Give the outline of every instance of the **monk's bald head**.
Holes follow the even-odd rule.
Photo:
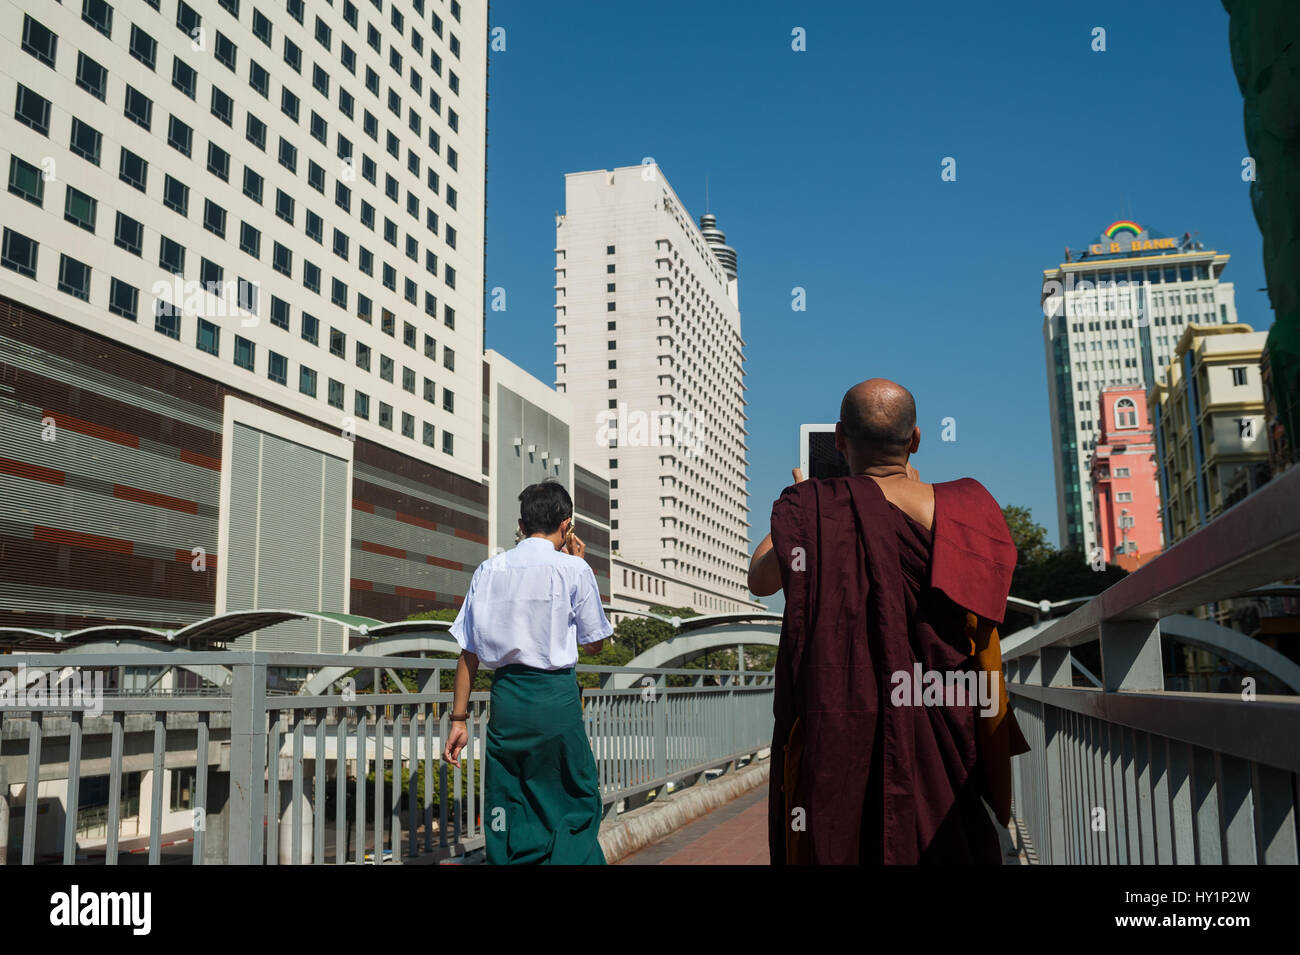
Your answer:
[[[840,422],[845,441],[863,458],[877,460],[906,459],[916,425],[916,412],[914,398],[909,391],[896,383],[882,378],[873,378],[855,385],[845,393],[841,405]]]

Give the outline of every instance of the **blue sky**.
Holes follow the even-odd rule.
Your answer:
[[[771,503],[790,480],[800,422],[835,421],[843,390],[865,377],[891,377],[914,391],[923,438],[913,463],[928,482],[974,475],[1004,504],[1024,504],[1058,541],[1039,287],[1042,271],[1122,217],[1172,236],[1195,231],[1207,247],[1229,252],[1240,320],[1264,330],[1271,322],[1260,257],[1261,243],[1240,169],[1245,150],[1241,98],[1231,69],[1227,15],[1218,2],[1005,2],[991,6],[952,0],[920,16],[912,4],[724,2],[595,3],[494,0],[491,24],[505,29],[506,50],[490,54],[487,286],[507,289],[507,311],[487,313],[487,343],[546,382],[553,382],[553,212],[564,209],[564,173],[636,164],[651,155],[698,221],[708,176],[710,205],[738,254],[749,407],[751,546],[766,533]],[[791,288],[807,289],[807,312],[791,312]],[[940,442],[940,420],[955,417],[957,441]],[[956,182],[940,181],[943,157],[956,158]],[[791,51],[793,28],[806,30],[807,52]],[[1094,27],[1105,29],[1106,52],[1091,50]]]

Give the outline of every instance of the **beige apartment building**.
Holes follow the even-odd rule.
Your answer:
[[[1264,428],[1264,404],[1259,364],[1267,334],[1240,323],[1219,326],[1189,325],[1182,334],[1164,380],[1154,384],[1147,395],[1155,430],[1166,546],[1171,546],[1209,522],[1267,480],[1268,444]]]

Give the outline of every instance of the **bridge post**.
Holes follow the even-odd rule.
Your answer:
[[[653,710],[654,732],[654,765],[653,770],[654,778],[664,780],[664,792],[656,795],[666,795],[668,729],[667,712],[668,700],[666,675],[661,672],[655,676],[657,691]]]
[[[9,793],[6,767],[0,764],[0,866],[7,865],[7,859],[9,824]]]
[[[1046,845],[1035,846],[1040,859],[1055,865],[1067,865],[1065,829],[1065,741],[1062,735],[1062,713],[1057,707],[1044,703],[1042,707],[1045,752],[1044,767],[1045,778],[1037,781],[1042,787],[1046,805],[1040,807],[1039,816],[1047,820]],[[1042,686],[1072,686],[1072,656],[1069,647],[1042,647],[1038,662]]]
[[[232,665],[230,782],[228,863],[234,865],[254,865],[263,863],[267,744],[266,686],[267,668],[260,655],[253,655],[249,661]],[[277,767],[275,786],[279,785]]]
[[[1102,689],[1107,692],[1142,690],[1164,690],[1164,681],[1160,645],[1160,626],[1157,620],[1103,620],[1099,626]]]

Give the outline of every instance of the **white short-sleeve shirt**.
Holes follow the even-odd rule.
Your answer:
[[[602,607],[594,573],[584,559],[556,550],[551,542],[543,538],[525,538],[511,550],[489,558],[477,567],[464,601],[450,631],[462,649],[474,653],[484,668],[495,669],[510,664],[519,664],[552,671],[576,665],[578,645],[600,641],[614,633]]]

